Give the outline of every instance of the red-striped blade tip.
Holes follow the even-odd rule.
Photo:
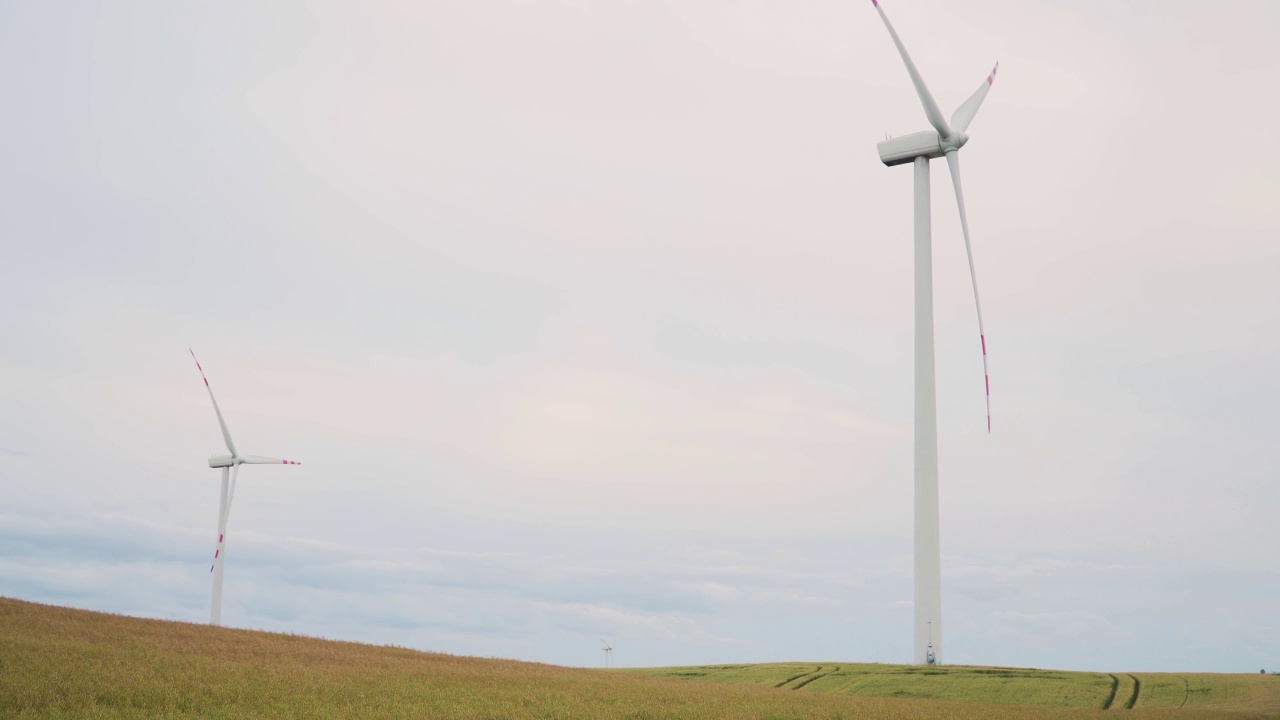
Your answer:
[[[189,351],[195,362],[203,380],[207,388],[209,385],[208,381],[203,372],[202,367],[194,353],[194,351],[189,347]]]
[[[989,375],[986,371],[987,365],[987,358],[988,356],[984,333],[980,333],[980,341],[982,350],[984,369],[984,384],[988,413],[988,433],[991,434],[990,396],[990,382]]]

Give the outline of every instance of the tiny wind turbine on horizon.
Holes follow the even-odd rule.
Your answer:
[[[914,421],[914,663],[923,664],[941,663],[942,649],[940,546],[938,498],[938,454],[933,306],[930,183],[929,164],[932,159],[946,157],[954,188],[973,288],[982,353],[988,429],[991,433],[990,389],[986,342],[961,181],[958,151],[970,140],[966,132],[994,82],[998,63],[977,90],[955,110],[949,123],[944,117],[878,0],[872,0],[907,70],[933,130],[886,138],[876,144],[881,160],[887,166],[911,163],[914,167],[915,404]]]
[[[603,645],[602,649],[604,656],[604,667],[611,667],[613,659],[612,656],[613,649],[609,643],[602,639],[601,641]]]
[[[235,490],[239,467],[244,464],[270,464],[299,465],[299,462],[254,455],[239,455],[212,390],[194,351],[189,349],[211,399],[229,455],[212,456],[208,461],[210,468],[221,468],[221,490],[218,520],[218,537],[211,571],[214,575],[211,604],[210,625],[220,626],[226,528],[230,509]]]

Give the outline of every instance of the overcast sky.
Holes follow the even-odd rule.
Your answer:
[[[874,142],[927,127],[915,94],[880,20],[867,1],[636,1],[152,3],[0,3],[0,484],[0,595],[148,617],[207,622],[219,482],[206,457],[226,451],[188,348],[199,354],[240,451],[301,460],[302,467],[247,467],[228,525],[225,624],[466,654],[596,666],[606,637],[620,666],[807,660],[911,661],[912,375],[911,170],[880,165]],[[1266,0],[1220,3],[885,0],[884,4],[947,116],[1000,61],[1000,73],[961,154],[991,357],[994,433],[986,435],[977,329],[956,211],[943,163],[933,167],[943,590],[947,662],[1079,669],[1245,671],[1280,668],[1280,289],[1280,99],[1280,4]]]

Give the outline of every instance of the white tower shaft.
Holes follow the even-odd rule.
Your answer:
[[[230,484],[229,480],[230,468],[222,467],[220,503],[218,521],[218,538],[212,570],[214,576],[213,581],[211,607],[210,624],[216,626],[220,625],[222,588],[225,551],[225,535],[228,513]]]
[[[929,159],[917,156],[914,161],[914,240],[915,336],[914,497],[914,663],[927,664],[931,642],[935,662],[941,662],[942,639],[936,395],[931,234],[931,209]]]

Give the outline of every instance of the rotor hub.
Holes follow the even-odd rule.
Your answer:
[[[968,134],[964,132],[957,132],[948,138],[942,139],[940,145],[944,153],[954,152],[958,150],[968,142],[969,138]]]

